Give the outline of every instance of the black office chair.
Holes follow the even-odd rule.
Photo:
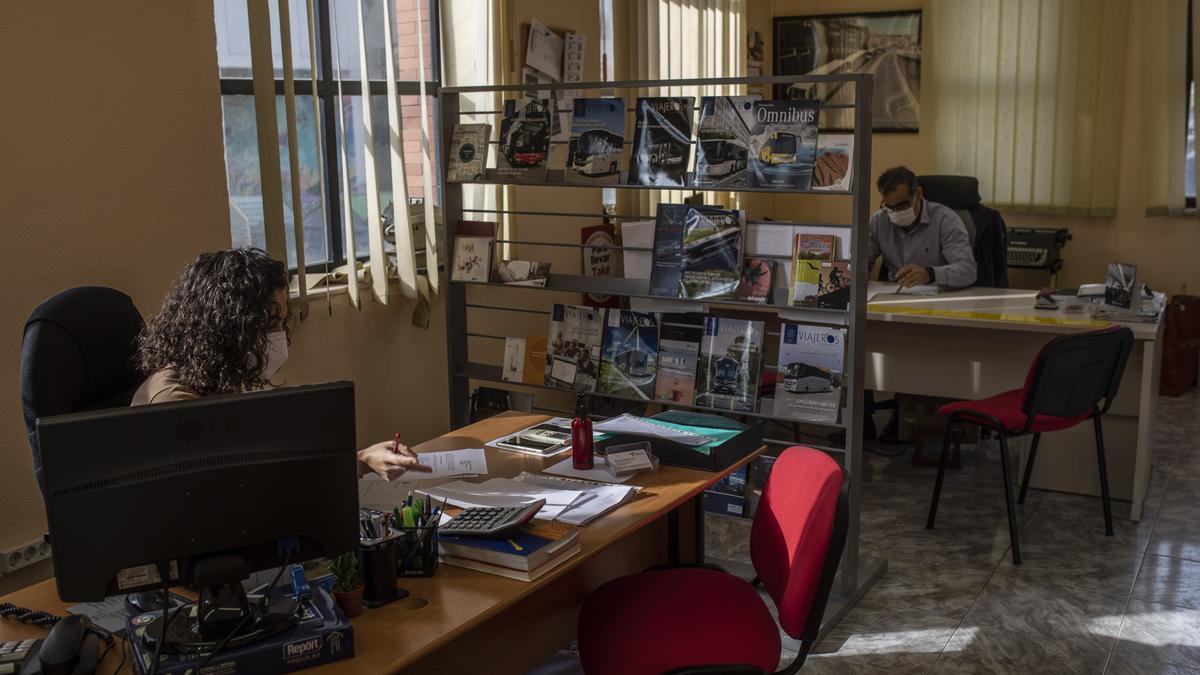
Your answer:
[[[996,211],[982,204],[978,179],[967,176],[939,175],[919,176],[918,181],[925,198],[951,208],[959,215],[967,229],[977,266],[976,286],[1005,288],[1009,286],[1007,268],[1007,229],[1001,215]]]
[[[143,318],[127,295],[112,288],[89,286],[69,289],[54,296],[37,307],[25,323],[21,359],[21,394],[24,416],[38,484],[44,490],[41,459],[36,436],[36,419],[46,416],[129,405],[133,395],[143,379],[134,364],[137,337],[144,325]]]

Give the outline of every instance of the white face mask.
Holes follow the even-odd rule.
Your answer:
[[[891,222],[897,226],[906,228],[911,226],[916,221],[916,213],[914,208],[910,208],[896,211],[888,210],[888,215]]]
[[[288,341],[286,331],[272,331],[267,334],[267,360],[261,373],[262,379],[271,380],[288,359]]]

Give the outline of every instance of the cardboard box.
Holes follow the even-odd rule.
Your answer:
[[[297,625],[280,634],[253,644],[224,651],[214,657],[204,669],[203,674],[241,675],[291,672],[351,658],[355,655],[353,628],[332,599],[331,595],[319,585],[312,585],[312,598],[304,603],[304,615]],[[155,647],[144,639],[145,627],[162,618],[159,612],[130,617],[127,624],[128,635],[133,636],[134,663],[137,672],[144,675],[149,672]],[[189,657],[168,652],[164,648],[157,673],[164,675],[181,675],[196,665],[204,656]],[[283,588],[275,593],[288,593],[291,589]]]

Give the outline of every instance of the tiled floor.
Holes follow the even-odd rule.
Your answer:
[[[893,459],[870,453],[866,456],[862,516],[862,549],[867,554],[889,560],[889,572],[814,651],[803,671],[817,673],[1200,673],[1200,393],[1194,391],[1183,398],[1161,398],[1155,442],[1155,465],[1142,522],[1128,520],[1128,502],[1113,502],[1115,537],[1105,537],[1099,499],[1032,490],[1020,511],[1023,566],[1011,565],[997,447],[992,443],[964,453],[962,471],[949,471],[935,530],[923,529],[935,470],[912,467],[910,453]],[[710,518],[709,545],[715,557],[745,559],[749,523]]]

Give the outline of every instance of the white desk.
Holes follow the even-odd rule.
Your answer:
[[[929,296],[878,295],[868,304],[866,339],[866,387],[873,390],[967,399],[979,398],[1022,387],[1029,365],[1044,343],[1058,335],[1097,329],[1110,324],[1076,313],[1033,309],[1035,290],[972,288]],[[1128,323],[1136,341],[1115,402],[1103,421],[1112,498],[1131,500],[1131,519],[1140,520],[1152,463],[1151,434],[1159,385],[1162,324]],[[1032,487],[1083,494],[1099,495],[1099,482],[1092,424],[1083,424],[1071,429],[1043,435],[1031,483]]]

